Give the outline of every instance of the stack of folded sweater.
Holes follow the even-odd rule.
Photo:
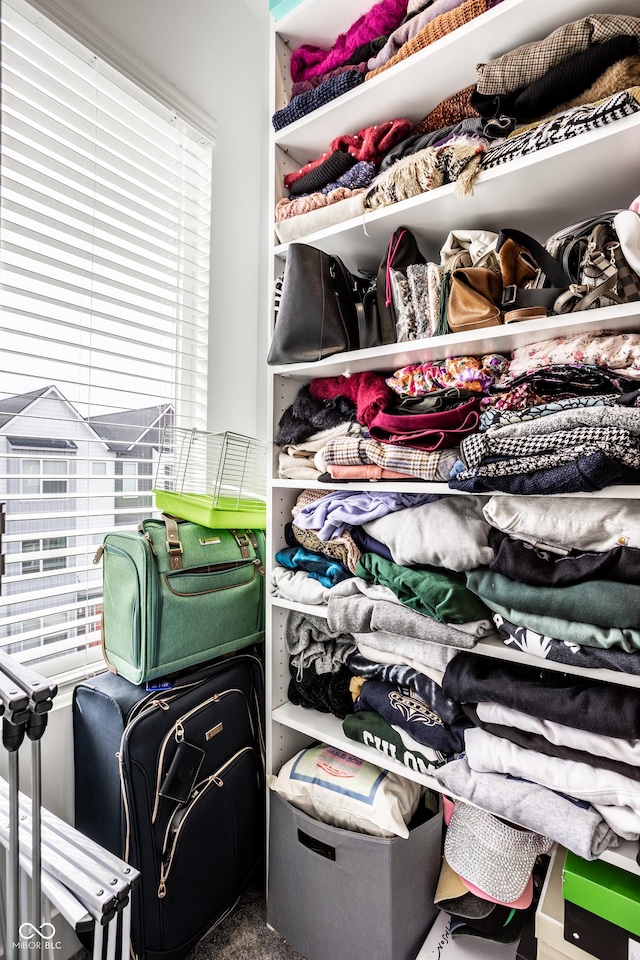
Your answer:
[[[290,613],[285,629],[291,676],[289,696],[294,703],[344,717],[353,713],[345,727],[348,736],[365,742],[377,737],[378,749],[388,750],[426,772],[462,750],[462,733],[468,723],[459,707],[442,695],[441,682],[445,666],[459,650],[472,648],[480,638],[494,633],[487,606],[466,587],[464,572],[494,558],[480,498],[442,498],[428,494],[307,491],[299,495],[284,536],[287,541],[304,547],[306,555],[297,567],[283,559],[284,549],[276,553],[272,584],[274,594],[294,602],[326,604],[326,618]],[[339,565],[347,576],[325,575]]]
[[[355,216],[363,212],[363,199],[366,188],[373,182],[382,161],[389,151],[413,132],[413,124],[405,118],[397,118],[366,127],[353,134],[344,134],[333,139],[324,153],[293,172],[284,176],[284,185],[290,195],[277,202],[275,209],[275,228],[280,240],[284,242],[329,225]]]
[[[504,142],[489,149],[482,159],[482,168],[492,167],[602,126],[640,110],[640,60],[638,45],[640,38],[640,18],[620,15],[594,14],[564,25],[542,40],[523,45],[490,62],[478,65],[476,90],[470,99],[474,107],[484,118],[505,114],[514,118],[517,125]]]
[[[388,39],[383,48],[369,59],[366,79],[369,80],[451,33],[499,4],[502,0],[437,0],[428,5],[409,22],[401,25]]]
[[[330,48],[326,49],[306,43],[293,50],[290,59],[290,69],[293,82],[291,101],[287,106],[277,111],[272,118],[274,129],[279,130],[292,123],[364,81],[367,60],[375,50],[385,43],[386,36],[394,31],[407,15],[408,5],[407,0],[380,0],[372,8],[356,20],[345,33],[338,36]]]
[[[640,694],[633,688],[479,656],[473,648],[487,639],[501,638],[510,649],[576,668],[615,670],[620,674],[640,675],[640,508],[633,500],[452,496],[387,492],[307,490],[299,495],[285,538],[293,548],[303,548],[310,565],[277,564],[273,572],[273,593],[291,601],[324,607],[326,617],[290,612],[284,629],[291,671],[290,701],[341,717],[345,734],[422,773],[433,773],[446,791],[560,843],[585,858],[597,857],[608,847],[640,836]]]
[[[294,403],[283,413],[275,440],[282,448],[279,459],[279,476],[288,479],[321,479],[329,482],[364,479],[448,481],[459,454],[459,444],[462,438],[476,431],[480,420],[480,401],[508,365],[508,361],[499,354],[480,357],[453,357],[439,363],[416,364],[403,368],[387,379],[373,372],[358,373],[348,377],[316,378],[300,390]]]
[[[465,758],[443,773],[441,782],[464,798],[478,802],[491,811],[514,820],[534,830],[544,826],[544,833],[588,859],[600,854],[604,837],[610,845],[610,834],[627,839],[637,839],[640,834],[640,768],[638,764],[640,697],[635,689],[488,659],[462,653],[447,666],[442,686],[446,695],[461,704],[474,725],[465,732]],[[566,839],[580,825],[582,834],[570,843]],[[560,794],[562,805],[555,799]]]
[[[490,538],[496,554],[488,566],[467,572],[467,584],[494,613],[501,633],[516,649],[522,646],[549,658],[579,666],[606,667],[636,674],[640,669],[639,592],[637,588],[640,559],[640,509],[634,500],[521,498],[495,496],[486,501],[482,514],[494,529]]]
[[[640,411],[637,406],[640,381],[640,337],[635,334],[603,333],[559,337],[514,350],[508,372],[493,384],[490,396],[484,398],[478,432],[460,441],[460,460],[449,483],[452,488],[468,492],[500,491],[524,495],[594,491],[614,484],[637,483],[640,476]]]

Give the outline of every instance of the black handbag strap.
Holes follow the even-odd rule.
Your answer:
[[[353,276],[340,258],[334,255],[330,255],[330,265],[336,284],[336,296],[338,307],[349,342],[348,349],[353,350],[358,349],[363,340],[361,335],[363,322],[358,308],[361,304],[357,291],[356,284]],[[356,319],[355,328],[348,314],[352,312]],[[351,341],[356,334],[359,341],[355,343]]]
[[[360,347],[366,345],[368,337],[367,330],[366,313],[364,305],[361,300],[355,303],[358,326],[358,342]]]
[[[570,285],[572,281],[569,275],[561,264],[536,240],[529,235],[516,229],[504,229],[499,232],[496,248],[497,253],[506,240],[510,239],[523,246],[529,251],[541,270],[550,282],[552,286],[532,289],[522,289],[513,284],[504,287],[501,303],[502,310],[534,306],[542,306],[551,311],[555,301]]]
[[[340,272],[344,281],[343,286],[348,295],[356,317],[358,342],[350,347],[353,349],[372,347],[381,345],[380,325],[375,297],[375,277],[371,277],[370,281],[373,286],[368,297],[369,303],[366,303],[362,292],[363,286],[367,281],[366,277],[356,275],[351,273],[339,257],[333,255],[332,260],[336,274]],[[342,305],[338,296],[339,306],[342,314]]]

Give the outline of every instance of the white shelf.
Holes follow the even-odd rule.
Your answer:
[[[501,228],[514,227],[524,230],[543,243],[556,230],[607,210],[627,207],[638,191],[638,156],[640,152],[640,114],[635,114],[590,132],[482,172],[475,181],[472,196],[457,196],[455,182],[299,238],[297,242],[303,242],[340,257],[351,271],[374,271],[381,260],[393,231],[402,225],[412,230],[425,257],[439,263],[439,251],[452,228],[481,228],[498,232]],[[275,255],[285,257],[289,244],[279,244],[274,249]],[[603,171],[611,170],[612,156],[616,156],[615,175],[604,175]]]
[[[504,0],[498,6],[344,95],[277,132],[273,143],[284,149],[302,165],[323,153],[333,139],[342,134],[353,134],[364,127],[402,116],[416,123],[442,100],[476,81],[476,63],[491,60],[523,43],[544,38],[559,26],[584,16],[584,0],[536,0],[534,15],[529,0]],[[343,33],[371,4],[351,0],[328,0],[322,3],[304,3],[277,24],[277,33],[292,51],[313,36],[315,45],[330,47],[339,33]],[[608,12],[638,15],[637,3],[632,0],[590,0],[589,13]]]
[[[441,793],[442,789],[434,778],[426,776],[372,748],[346,737],[342,729],[342,721],[335,716],[300,707],[287,702],[272,711],[272,721],[294,729],[312,738],[329,744],[409,779],[414,780]]]
[[[587,668],[560,663],[531,654],[519,652],[497,639],[480,639],[473,648],[460,651],[472,654],[510,662],[515,664],[532,666],[536,668],[559,672],[629,687],[640,687],[640,675],[634,675],[603,668]],[[304,605],[273,596],[269,598],[273,606],[321,617],[326,618],[326,606],[322,604],[314,605]]]
[[[329,483],[323,483],[319,481],[302,481],[281,479],[273,479],[272,490],[294,490],[315,489],[329,491],[335,488],[342,490],[388,491],[401,492],[431,493],[450,496],[467,496],[466,492],[453,489],[443,482],[397,481],[359,481],[341,482],[333,486]],[[550,494],[551,498],[592,498],[617,499],[640,499],[640,487],[636,485],[614,485],[592,492],[581,492]],[[498,491],[489,491],[473,494],[479,496],[513,496],[515,495]]]
[[[363,490],[396,491],[401,490],[409,493],[414,492],[419,493],[455,494],[459,492],[450,490],[445,482],[428,482],[412,481],[403,485],[398,481],[362,481],[338,482],[334,485],[317,481],[302,481],[281,479],[274,479],[273,484],[273,489],[295,489],[299,490],[308,489],[325,490],[328,494],[332,489],[347,490]]]
[[[302,733],[312,738],[336,747],[383,768],[424,785],[439,793],[445,792],[457,800],[456,795],[444,790],[435,778],[421,774],[377,750],[346,737],[342,729],[342,721],[334,716],[303,708],[287,702],[272,711],[272,721]],[[637,842],[623,841],[618,848],[606,851],[600,859],[640,876],[640,868],[636,862]]]
[[[327,615],[327,607],[323,604],[303,604],[291,601],[284,598],[270,596],[270,600],[274,607],[280,608],[286,610],[291,610],[306,615],[310,615],[320,617],[326,619]]]
[[[483,656],[508,661],[517,664],[528,665],[541,669],[554,671],[614,684],[632,687],[640,687],[640,676],[602,668],[598,669],[581,667],[560,663],[522,652],[515,651],[498,639],[480,641],[467,652]]]
[[[297,363],[270,367],[274,375],[304,380],[320,377],[332,377],[370,371],[389,374],[408,364],[430,362],[461,355],[479,356],[490,353],[501,353],[508,356],[515,348],[558,336],[596,332],[600,330],[640,331],[640,303],[630,303],[612,307],[607,307],[479,329],[421,340],[398,343],[337,354],[311,364]]]

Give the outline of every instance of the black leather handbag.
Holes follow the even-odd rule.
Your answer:
[[[267,360],[269,365],[312,362],[342,352],[380,344],[376,300],[366,279],[352,275],[339,258],[303,243],[294,243],[289,247],[276,322]]]

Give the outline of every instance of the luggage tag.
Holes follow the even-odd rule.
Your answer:
[[[157,680],[155,681],[147,681],[145,686],[146,692],[157,692],[167,690],[173,688],[173,682],[169,680]]]
[[[184,741],[180,741],[159,792],[162,797],[181,803],[185,803],[189,800],[197,779],[205,754],[203,749]]]

